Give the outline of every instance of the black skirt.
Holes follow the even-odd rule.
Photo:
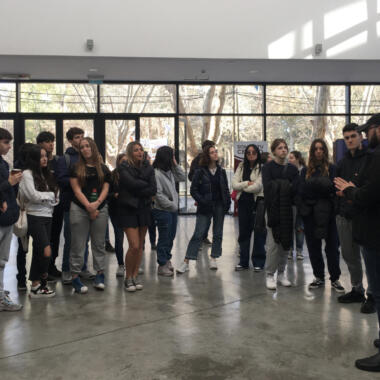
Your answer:
[[[137,209],[129,207],[120,207],[117,211],[117,224],[119,228],[131,228],[146,227],[150,226],[151,222],[152,222],[151,217],[151,207],[139,208]]]

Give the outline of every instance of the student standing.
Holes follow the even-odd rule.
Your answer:
[[[264,165],[262,172],[262,178],[264,190],[264,196],[267,213],[267,232],[266,251],[267,255],[265,268],[266,270],[266,287],[271,290],[277,289],[275,275],[277,271],[277,281],[283,286],[287,287],[291,286],[291,282],[287,279],[286,268],[288,254],[291,248],[293,237],[293,208],[294,200],[298,190],[299,180],[299,174],[296,167],[286,162],[288,151],[288,147],[285,139],[277,138],[271,143],[271,151],[273,155],[273,160]]]
[[[367,299],[365,296],[365,290],[363,286],[363,274],[360,247],[353,239],[353,230],[352,221],[356,213],[360,213],[360,208],[356,207],[344,197],[340,197],[338,204],[338,214],[336,218],[342,256],[347,265],[350,275],[352,290],[344,295],[337,298],[340,303],[362,303],[361,310],[362,313],[376,313],[374,298],[371,293],[370,287],[367,288]],[[347,181],[358,185],[358,180],[366,165],[369,158],[369,155],[366,148],[362,146],[362,138],[361,133],[357,131],[358,125],[354,123],[344,125],[343,132],[343,137],[348,150],[342,159],[338,162],[337,169],[337,176]]]
[[[239,228],[240,262],[234,269],[238,271],[249,269],[249,265],[251,237],[255,222],[255,216],[256,202],[258,197],[263,198],[263,190],[261,172],[262,167],[261,162],[261,156],[259,148],[253,144],[249,144],[245,149],[243,162],[239,164],[233,177],[232,182],[233,189],[237,191]],[[265,245],[266,233],[255,232],[253,248],[251,257],[253,266],[256,271],[261,271],[265,263]]]
[[[11,299],[8,291],[4,290],[4,270],[8,261],[13,229],[13,224],[18,220],[19,214],[19,208],[16,201],[16,195],[14,187],[22,180],[22,172],[13,172],[9,173],[9,165],[2,157],[7,154],[11,148],[11,142],[13,138],[9,131],[3,128],[0,128],[0,192],[1,196],[0,213],[0,311],[17,311],[21,309],[22,305],[14,303]]]
[[[222,246],[224,218],[230,207],[231,203],[226,172],[218,163],[218,152],[214,145],[209,145],[204,148],[203,153],[199,162],[200,167],[195,172],[192,182],[190,192],[192,196],[197,203],[197,211],[195,231],[188,245],[184,261],[177,270],[178,273],[184,273],[189,270],[189,260],[197,260],[198,252],[212,219],[213,222],[213,234],[210,264],[210,269],[217,270],[217,259],[222,255]]]
[[[336,176],[336,166],[330,163],[328,149],[324,140],[320,139],[315,139],[310,146],[308,166],[302,170],[300,192],[302,199],[302,209],[301,213],[304,221],[306,242],[309,253],[309,256],[315,278],[309,285],[310,290],[325,286],[325,266],[322,251],[322,240],[325,240],[325,250],[332,288],[339,292],[345,292],[339,280],[341,272],[339,262],[339,243],[335,217],[335,198],[334,179]]]
[[[112,178],[108,200],[108,204],[109,214],[114,231],[115,241],[115,252],[118,264],[118,267],[116,273],[116,277],[124,277],[125,268],[124,261],[124,254],[123,247],[124,237],[124,233],[123,229],[119,227],[117,219],[119,203],[118,201],[119,195],[119,175],[118,170],[122,162],[126,161],[127,157],[125,153],[122,153],[117,156],[116,161],[116,167],[111,174],[111,178]]]
[[[70,176],[70,183],[74,193],[74,198],[70,208],[71,245],[70,258],[72,277],[72,285],[76,293],[86,293],[88,289],[80,280],[79,275],[85,259],[84,254],[89,234],[91,239],[91,247],[93,258],[94,268],[97,272],[94,281],[94,287],[99,290],[105,290],[105,277],[104,273],[105,267],[105,233],[108,220],[108,207],[106,201],[111,180],[111,175],[109,170],[102,162],[101,156],[95,143],[91,138],[85,137],[80,141],[79,148],[80,158],[71,171]]]
[[[297,209],[296,206],[293,206],[293,210],[295,219],[295,224],[294,231],[296,246],[296,256],[297,260],[303,260],[304,258],[303,254],[304,238],[304,227],[302,218]],[[288,161],[292,164],[297,167],[300,175],[302,170],[306,165],[301,153],[302,152],[296,151],[292,151],[289,155]],[[293,259],[294,240],[292,249],[289,253],[288,259]]]
[[[185,181],[186,177],[185,173],[177,163],[174,156],[174,152],[172,148],[168,146],[164,146],[157,149],[156,157],[153,166],[155,170],[155,174],[157,185],[157,192],[154,201],[153,216],[158,229],[159,236],[157,246],[158,275],[169,277],[173,275],[174,270],[171,261],[171,252],[176,233],[178,212],[178,194],[176,188],[176,183]]]
[[[151,223],[151,210],[152,198],[156,193],[157,189],[154,171],[152,167],[147,160],[144,160],[144,151],[142,146],[138,141],[128,143],[126,150],[127,161],[121,163],[118,169],[119,175],[119,193],[118,224],[124,231],[127,237],[129,245],[125,260],[126,268],[126,272],[125,287],[127,291],[132,292],[143,289],[143,285],[138,277],[138,273],[142,258],[143,247],[148,227]]]
[[[47,285],[49,264],[51,259],[51,251],[50,240],[53,210],[59,201],[58,194],[58,187],[53,176],[48,167],[48,158],[46,150],[37,145],[35,145],[28,150],[26,169],[23,173],[23,178],[19,186],[20,197],[25,204],[28,224],[28,234],[33,238],[33,253],[29,279],[32,283],[29,296],[32,298],[49,298],[55,296],[55,291],[51,290]]]

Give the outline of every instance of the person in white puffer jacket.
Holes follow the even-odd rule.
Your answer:
[[[232,180],[232,187],[237,193],[236,198],[238,205],[239,231],[239,236],[238,240],[240,248],[240,262],[235,268],[236,272],[249,269],[249,258],[251,238],[254,226],[256,213],[256,203],[259,197],[263,198],[263,188],[261,174],[261,156],[259,148],[253,144],[249,144],[245,149],[243,162],[241,162],[237,168]],[[265,264],[266,253],[265,248],[266,234],[263,232],[255,232],[253,250],[251,256],[252,263],[255,271],[261,271]]]
[[[50,239],[53,209],[59,203],[59,192],[58,187],[52,174],[48,168],[48,162],[47,151],[38,145],[34,145],[30,149],[27,156],[26,169],[23,173],[23,177],[19,185],[20,198],[25,205],[28,224],[28,234],[33,238],[33,254],[29,278],[32,283],[30,294],[30,298],[47,298],[55,296],[55,292],[47,287],[47,282],[48,270],[51,254]]]
[[[176,233],[178,208],[178,194],[176,188],[176,182],[182,182],[186,180],[186,175],[182,168],[177,163],[174,156],[174,152],[172,148],[168,146],[164,146],[157,149],[156,157],[153,166],[155,170],[155,174],[157,186],[157,192],[154,201],[154,206],[152,212],[156,226],[157,225],[159,234],[157,246],[158,275],[169,277],[173,276],[174,270],[171,261],[171,251]]]

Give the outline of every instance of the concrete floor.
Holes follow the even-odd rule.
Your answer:
[[[265,289],[264,273],[244,272],[236,273],[233,269],[237,261],[236,220],[229,216],[225,223],[223,253],[217,272],[208,270],[208,248],[203,249],[189,273],[171,278],[156,277],[155,253],[150,252],[148,242],[144,265],[144,291],[128,294],[123,288],[123,281],[115,277],[117,263],[114,254],[108,254],[107,289],[101,293],[90,287],[88,295],[71,294],[71,286],[56,285],[57,296],[49,300],[30,300],[25,293],[18,295],[16,287],[15,243],[13,244],[11,260],[6,269],[6,288],[10,290],[13,298],[24,304],[24,309],[17,313],[0,313],[0,379],[155,379],[159,380],[176,379],[258,379],[262,380],[321,379],[380,379],[380,374],[365,373],[355,369],[353,360],[376,352],[371,344],[377,333],[376,316],[359,314],[360,304],[342,306],[336,302],[337,295],[327,282],[326,288],[310,292],[305,285],[313,278],[308,258],[303,262],[291,262],[288,269],[290,278],[294,285],[291,289],[280,287],[276,293]],[[195,217],[180,217],[177,237],[174,248],[174,265],[181,262],[194,227]],[[342,263],[342,283],[350,291],[346,264]]]

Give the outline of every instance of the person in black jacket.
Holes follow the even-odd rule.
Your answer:
[[[365,124],[358,129],[359,132],[365,131],[369,142],[369,149],[374,149],[370,156],[356,183],[339,178],[335,178],[335,185],[338,191],[338,194],[353,202],[353,206],[358,208],[358,212],[354,214],[353,223],[353,232],[354,240],[362,246],[364,259],[366,267],[368,280],[375,302],[379,323],[380,325],[380,218],[380,124],[380,114],[375,114]],[[367,358],[357,360],[355,363],[356,367],[362,370],[380,372],[380,351],[378,353]],[[376,339],[374,342],[375,347],[380,348],[380,339]]]
[[[127,160],[120,165],[118,169],[119,178],[118,215],[118,224],[124,231],[128,239],[129,247],[125,257],[126,271],[125,287],[127,291],[132,292],[143,289],[143,285],[138,278],[138,273],[142,258],[143,247],[148,227],[151,223],[151,211],[152,197],[156,194],[157,188],[153,167],[144,158],[144,151],[142,146],[138,141],[128,143],[126,150]]]
[[[337,298],[340,303],[352,303],[356,302],[363,303],[361,307],[361,312],[366,313],[375,313],[376,311],[373,297],[369,286],[367,290],[367,300],[364,296],[365,291],[363,285],[363,276],[360,247],[353,239],[352,220],[355,214],[360,211],[350,202],[345,198],[341,197],[338,200],[338,213],[336,220],[340,242],[342,255],[347,265],[350,275],[352,290],[346,294]],[[358,125],[353,123],[344,126],[343,131],[343,135],[346,146],[348,150],[343,158],[337,163],[337,176],[357,184],[357,181],[367,162],[368,158],[368,153],[366,148],[362,146],[362,137],[361,133],[357,131]]]
[[[271,149],[274,159],[263,166],[262,172],[262,178],[267,215],[267,234],[266,249],[267,255],[265,268],[266,272],[266,287],[271,290],[275,290],[277,287],[274,276],[277,271],[277,281],[283,286],[290,287],[291,283],[288,279],[286,273],[286,267],[288,254],[291,248],[293,239],[293,211],[292,206],[298,190],[299,178],[298,169],[293,165],[286,163],[286,159],[288,154],[288,147],[285,139],[277,138],[271,143]]]
[[[22,180],[22,172],[12,172],[9,175],[9,166],[2,156],[7,154],[11,147],[11,142],[13,138],[9,131],[3,128],[0,128],[0,193],[2,198],[0,208],[0,311],[17,311],[21,309],[22,305],[17,304],[12,301],[9,295],[9,292],[4,289],[4,269],[8,261],[13,229],[13,224],[18,220],[19,214],[19,208],[16,202],[16,195],[14,187]]]
[[[192,161],[190,167],[189,173],[188,174],[188,178],[190,182],[193,180],[194,175],[196,171],[200,167],[199,163],[202,155],[201,151]],[[210,227],[211,223],[210,219],[210,223],[205,231],[205,234],[203,239],[202,242],[207,245],[211,245],[212,244],[210,240],[208,238],[208,234]],[[211,140],[204,140],[202,144],[202,150],[209,146],[215,146],[215,142]]]
[[[336,166],[329,162],[328,148],[323,139],[315,139],[310,146],[308,167],[303,169],[301,173],[301,191],[302,203],[301,212],[304,222],[306,242],[309,253],[309,256],[315,278],[309,285],[309,289],[315,289],[324,286],[325,266],[322,254],[322,240],[325,240],[325,250],[330,278],[332,287],[338,292],[345,292],[339,280],[341,273],[339,263],[339,243],[335,217],[335,198],[334,179],[336,176]]]
[[[213,237],[211,253],[210,268],[216,270],[217,266],[216,259],[220,257],[222,253],[222,244],[224,217],[231,205],[231,201],[226,173],[218,164],[218,152],[215,146],[208,145],[204,149],[200,161],[200,168],[196,170],[192,183],[190,191],[192,196],[197,203],[197,211],[195,231],[188,245],[184,262],[177,270],[178,273],[185,273],[189,268],[188,264],[190,260],[196,260],[200,246],[212,218],[213,221]]]

